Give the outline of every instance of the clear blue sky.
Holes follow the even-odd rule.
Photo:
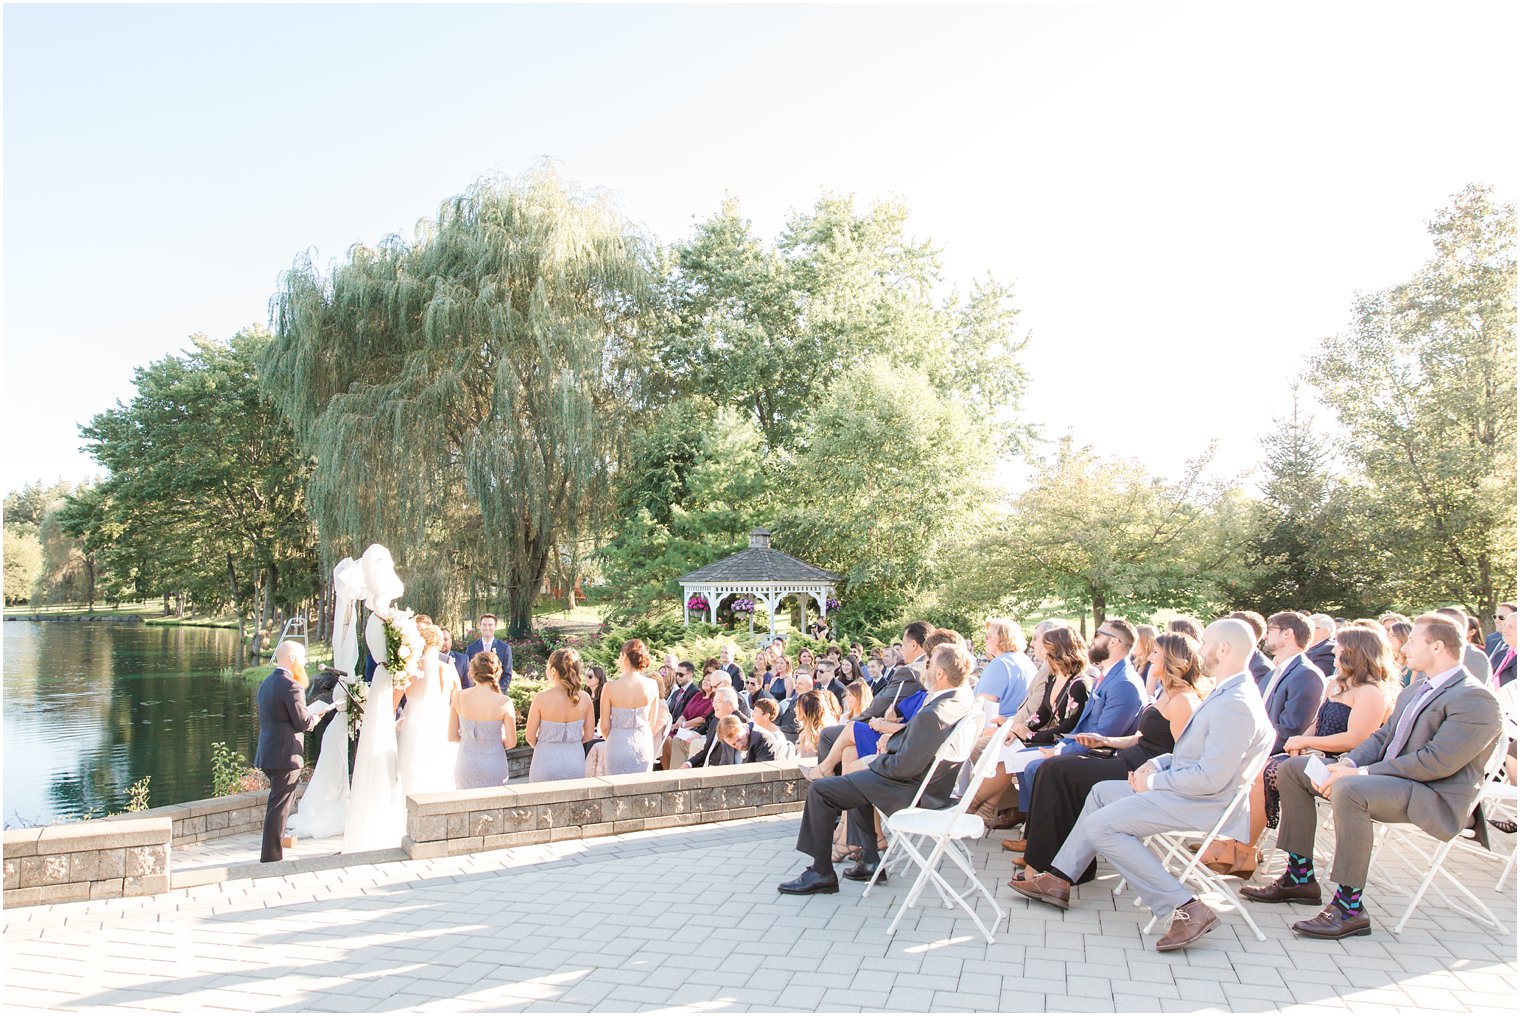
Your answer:
[[[1289,408],[1286,384],[1321,337],[1343,327],[1354,292],[1403,280],[1427,256],[1423,222],[1469,181],[1491,181],[1512,201],[1518,189],[1512,54],[1519,4],[1095,5],[980,7],[113,7],[7,5],[4,12],[4,486],[96,472],[79,448],[77,425],[131,392],[131,369],[184,347],[193,332],[222,336],[266,316],[279,273],[307,247],[327,262],[352,244],[404,232],[482,173],[519,172],[549,155],[570,179],[614,193],[629,216],[669,243],[732,193],[765,236],[825,190],[905,199],[915,233],[936,239],[953,282],[989,271],[1016,284],[1036,384],[1024,412],[1045,428],[1173,474],[1213,436],[1230,472],[1255,463],[1258,436]]]

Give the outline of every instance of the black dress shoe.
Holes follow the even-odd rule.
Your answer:
[[[1292,882],[1288,875],[1284,874],[1272,882],[1261,886],[1241,886],[1240,895],[1253,902],[1270,903],[1299,902],[1320,905],[1322,901],[1322,892],[1320,884],[1316,881],[1300,884]]]
[[[794,880],[780,884],[778,888],[778,893],[794,895],[821,894],[832,894],[839,892],[839,884],[837,878],[831,878],[821,875],[809,867]]]
[[[1354,915],[1345,915],[1339,907],[1332,903],[1321,911],[1316,917],[1294,923],[1291,927],[1294,932],[1307,937],[1331,940],[1354,936],[1366,936],[1372,933],[1370,920],[1364,908]]]
[[[854,881],[869,882],[877,870],[879,862],[868,863],[864,861],[858,861],[843,872],[843,877]],[[877,879],[877,884],[885,884],[889,878],[884,870]]]

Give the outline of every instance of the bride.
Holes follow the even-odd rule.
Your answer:
[[[443,630],[419,617],[418,624],[424,647],[420,663],[420,672],[406,687],[406,705],[398,729],[398,770],[403,795],[455,790],[455,765],[458,746],[448,739],[449,702],[460,687],[458,674],[452,664],[444,666],[439,656]]]

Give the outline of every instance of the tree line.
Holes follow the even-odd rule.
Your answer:
[[[774,241],[758,236],[733,200],[668,247],[643,234],[603,195],[579,190],[543,167],[521,178],[482,180],[419,225],[413,237],[357,246],[325,269],[298,258],[271,299],[271,321],[139,369],[134,399],[96,416],[81,432],[107,477],[80,490],[23,491],[6,497],[6,601],[13,601],[12,554],[40,557],[31,596],[163,597],[238,611],[253,632],[263,619],[321,603],[332,564],[378,540],[393,548],[412,603],[449,622],[495,608],[523,635],[541,588],[592,586],[620,621],[679,609],[677,576],[735,551],[757,523],[773,529],[777,547],[844,575],[837,629],[869,636],[923,610],[970,626],[990,611],[1056,611],[1086,617],[1295,605],[1360,615],[1385,607],[1455,602],[1485,619],[1515,588],[1515,209],[1474,184],[1430,221],[1431,259],[1402,284],[1354,298],[1350,326],[1306,362],[1302,379],[1332,414],[1316,421],[1285,391],[1291,410],[1264,436],[1260,496],[1215,477],[1208,445],[1176,481],[1063,439],[1048,442],[1022,413],[1025,344],[1011,287],[990,277],[949,288],[932,241],[909,236],[904,206],[828,194],[787,221]],[[1031,465],[1029,485],[1012,495],[988,482],[995,469],[1019,458]]]

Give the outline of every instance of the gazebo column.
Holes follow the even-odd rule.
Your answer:
[[[716,616],[718,604],[718,595],[715,591],[708,595],[708,604],[709,624],[716,625]]]
[[[797,598],[800,610],[800,628],[802,636],[806,636],[808,630],[807,623],[807,607],[808,595],[798,591]]]

